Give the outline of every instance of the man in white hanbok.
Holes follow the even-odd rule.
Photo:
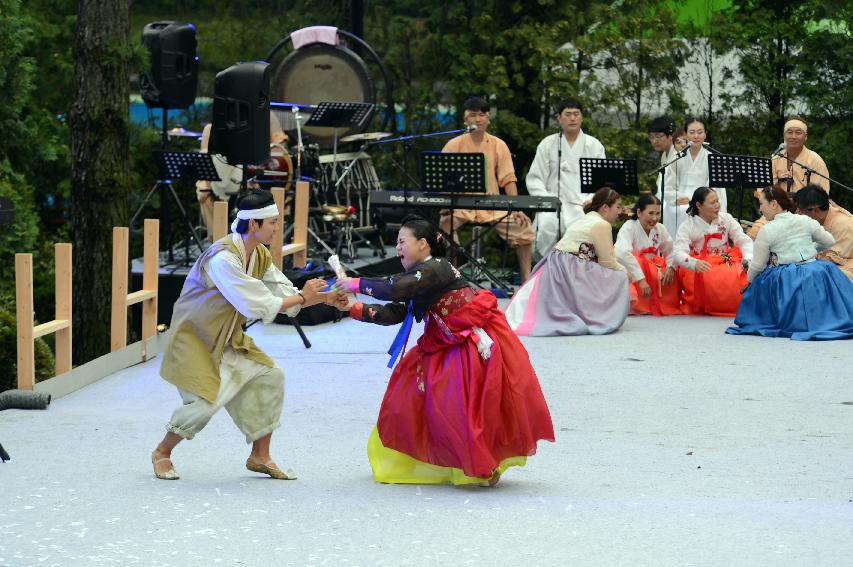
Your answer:
[[[536,252],[542,256],[547,254],[572,222],[584,216],[583,207],[585,201],[591,199],[592,194],[581,194],[580,168],[579,163],[580,158],[606,158],[605,149],[599,140],[582,132],[583,110],[580,102],[574,99],[567,99],[558,104],[556,117],[561,129],[558,133],[546,137],[538,145],[534,160],[526,177],[526,186],[530,195],[539,196],[557,196],[561,203],[561,217],[558,221],[556,213],[541,212],[537,214],[532,228],[536,234]]]

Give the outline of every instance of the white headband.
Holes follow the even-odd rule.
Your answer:
[[[253,219],[258,220],[278,217],[280,213],[277,205],[273,204],[262,208],[241,210],[238,211],[235,219],[231,225],[231,231],[236,233],[237,225],[240,220],[249,220]]]

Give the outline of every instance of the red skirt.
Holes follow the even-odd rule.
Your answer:
[[[643,297],[642,293],[637,282],[632,282],[630,290],[631,307],[630,315],[650,315],[660,316],[681,314],[681,287],[679,273],[676,271],[673,281],[666,285],[661,281],[666,269],[666,259],[660,256],[655,256],[648,258],[643,254],[635,252],[634,255],[643,270],[645,279],[652,291],[650,297]]]
[[[742,297],[742,291],[747,284],[747,273],[742,267],[742,254],[738,248],[730,248],[727,253],[728,257],[720,255],[706,254],[701,258],[711,264],[711,270],[703,274],[680,268],[680,273],[683,290],[683,301],[682,310],[684,314],[704,314],[718,316],[735,317]]]
[[[418,460],[439,466],[458,468],[470,477],[489,477],[506,458],[534,455],[538,440],[555,440],[549,411],[528,354],[498,308],[495,296],[488,291],[480,291],[457,309],[440,299],[430,310],[423,333],[415,347],[404,356],[392,373],[380,410],[377,426],[382,445]],[[482,328],[493,342],[489,358],[484,360],[477,348],[478,337],[472,330],[473,326]]]

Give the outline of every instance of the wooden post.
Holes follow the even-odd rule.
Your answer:
[[[304,181],[300,181],[296,183],[296,190],[294,210],[294,219],[293,244],[301,246],[301,249],[294,253],[293,262],[293,266],[303,268],[307,262],[307,252],[309,189],[309,183]]]
[[[143,341],[156,335],[159,264],[159,221],[155,219],[146,219],[144,225],[144,265],[142,289],[128,294],[129,240],[129,229],[125,227],[113,227],[113,258],[111,324],[111,352],[127,347],[127,307],[142,302],[142,337]],[[143,360],[148,358],[143,346]]]
[[[72,368],[72,245],[68,243],[56,243],[55,248],[55,320],[68,322],[68,327],[56,331],[55,346],[55,376],[69,372]]]
[[[35,370],[34,339],[52,333],[56,333],[55,376],[71,371],[72,323],[72,246],[68,243],[56,243],[55,248],[55,320],[34,327],[32,269],[32,254],[16,254],[15,262],[16,276],[17,359],[18,375],[18,389],[33,390],[35,382]]]
[[[34,318],[33,311],[32,258],[31,254],[17,253],[15,257],[16,281],[17,352],[18,388],[24,390],[33,390],[35,381],[35,366],[33,322]]]
[[[214,204],[212,235],[212,242],[216,242],[228,234],[228,203],[225,201],[217,201]]]
[[[154,291],[154,296],[144,300],[142,307],[142,337],[143,341],[156,335],[158,303],[159,251],[159,219],[146,219],[144,223],[144,267],[142,288],[147,291]]]
[[[281,271],[283,264],[283,245],[285,228],[284,207],[284,188],[280,187],[274,187],[271,191],[276,204],[279,210],[279,220],[276,231],[274,232],[270,248],[274,265]]]
[[[129,229],[125,227],[113,227],[112,293],[111,314],[111,352],[127,347],[127,306],[129,254],[128,250],[129,240]]]

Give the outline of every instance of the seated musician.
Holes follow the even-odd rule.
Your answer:
[[[488,194],[499,194],[501,188],[506,195],[517,195],[516,177],[510,152],[505,142],[486,131],[490,121],[488,101],[478,97],[471,97],[463,104],[465,125],[478,127],[475,131],[461,135],[448,141],[442,151],[458,153],[484,153],[486,161],[486,186]],[[520,277],[523,283],[529,276],[532,262],[532,245],[535,240],[530,218],[522,212],[516,211],[509,215],[503,211],[467,210],[455,209],[451,218],[450,210],[441,211],[440,228],[446,232],[455,231],[470,222],[488,224],[495,226],[496,232],[515,249],[518,257]]]
[[[217,190],[210,181],[204,181],[198,180],[196,184],[196,192],[204,225],[208,235],[213,234],[213,217],[214,203],[219,200],[227,200],[232,194],[236,194],[238,188],[234,187],[233,193]],[[270,145],[273,149],[286,153],[286,148],[288,141],[288,136],[283,130],[275,112],[270,112]],[[212,127],[212,123],[204,126],[200,149],[200,153],[207,153]],[[224,180],[218,183],[222,186],[232,182],[228,180]],[[257,184],[252,186],[257,188]]]

